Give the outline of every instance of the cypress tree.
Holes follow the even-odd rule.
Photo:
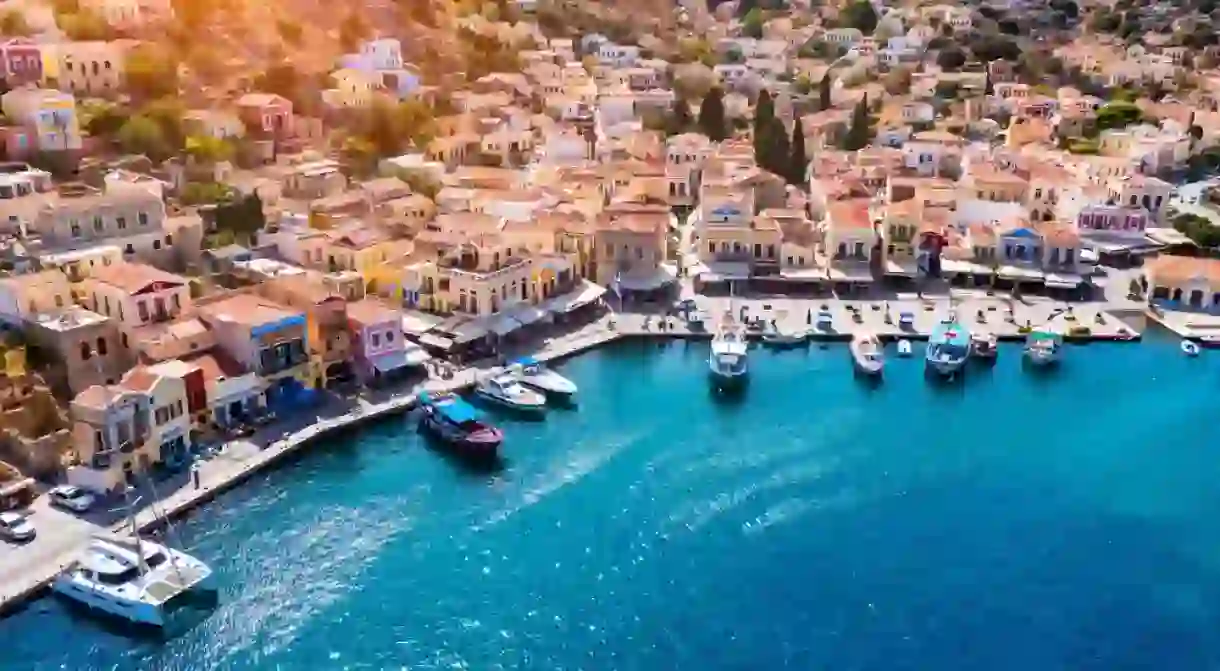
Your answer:
[[[830,109],[832,103],[831,96],[831,86],[830,73],[828,70],[819,83],[819,107],[821,111]]]
[[[768,164],[761,167],[786,179],[788,171],[789,151],[790,151],[788,137],[785,127],[781,121],[773,117],[768,129],[769,143],[767,151]]]
[[[865,95],[854,108],[849,128],[844,139],[844,150],[855,151],[865,148],[870,140],[870,120],[868,112],[867,94]]]
[[[727,138],[727,126],[723,101],[723,91],[718,87],[712,87],[701,102],[698,120],[700,131],[712,141],[722,141]]]
[[[791,152],[787,177],[789,183],[798,187],[804,185],[806,178],[808,160],[806,156],[802,122],[798,115],[793,127],[790,145]]]
[[[771,138],[774,119],[774,102],[769,92],[765,89],[760,93],[755,109],[753,143],[755,158],[758,165],[772,171],[776,154],[772,151],[773,147]]]
[[[671,111],[666,121],[666,131],[670,136],[687,132],[693,124],[694,120],[691,115],[688,103],[680,97],[675,97]]]

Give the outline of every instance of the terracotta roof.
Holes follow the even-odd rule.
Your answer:
[[[348,318],[364,325],[380,324],[399,321],[402,317],[401,312],[373,299],[365,299],[360,301],[348,302],[347,311]]]
[[[155,384],[159,381],[160,376],[143,366],[138,366],[128,371],[122,378],[117,386],[134,391],[146,393],[150,391]]]
[[[154,283],[165,283],[177,286],[184,286],[188,280],[180,276],[169,273],[147,265],[135,263],[120,263],[94,269],[91,273],[90,279],[97,282],[113,286],[129,294],[134,294]]]
[[[855,199],[851,200],[837,201],[828,204],[827,208],[828,214],[828,225],[835,228],[873,229],[873,224],[869,211],[870,201],[866,199]]]
[[[1214,287],[1220,284],[1220,260],[1201,257],[1191,257],[1167,255],[1161,255],[1148,262],[1146,270],[1151,282],[1155,284],[1183,284],[1197,279],[1206,281],[1209,285]]]
[[[248,294],[238,294],[219,301],[200,306],[199,310],[204,316],[219,321],[236,323],[248,326],[256,326],[281,321],[290,317],[299,316],[301,313],[264,298]]]

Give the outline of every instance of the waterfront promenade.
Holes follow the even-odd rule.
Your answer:
[[[1100,303],[1065,311],[1062,303],[1041,299],[1013,302],[1003,298],[967,295],[951,301],[946,298],[899,298],[887,302],[893,323],[886,323],[883,301],[699,297],[695,300],[710,319],[706,329],[691,331],[681,319],[670,316],[664,329],[660,325],[661,315],[640,313],[610,314],[575,330],[522,349],[543,362],[566,358],[623,337],[710,337],[710,331],[730,306],[736,313],[744,307],[750,316],[772,319],[784,330],[815,328],[807,320],[815,321],[823,303],[832,314],[834,328],[814,332],[814,339],[833,340],[848,339],[854,331],[867,330],[888,338],[926,338],[936,324],[952,310],[970,328],[986,328],[1002,339],[1020,339],[1019,326],[1053,324],[1067,331],[1074,323],[1090,327],[1092,339],[1121,339],[1139,333],[1112,314],[1097,322]],[[136,524],[145,531],[157,525],[159,516],[177,517],[286,456],[330,433],[409,410],[418,391],[447,392],[469,388],[478,380],[499,370],[492,362],[456,369],[450,377],[435,376],[411,388],[363,395],[266,428],[250,438],[226,443],[214,457],[197,462],[198,488],[188,474],[161,488],[162,497],[151,491],[143,492]],[[0,613],[13,609],[42,590],[74,557],[93,534],[109,530],[120,531],[124,523],[116,511],[100,511],[83,518],[51,508],[42,496],[30,508],[39,533],[37,540],[22,546],[0,545]],[[915,317],[911,328],[903,330],[897,322],[904,311]],[[852,307],[858,308],[862,321],[854,322]],[[977,323],[981,311],[985,323]]]

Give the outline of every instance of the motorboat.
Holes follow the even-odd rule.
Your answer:
[[[1198,344],[1189,340],[1183,340],[1180,345],[1182,352],[1189,357],[1197,357],[1200,353],[1201,350]]]
[[[709,372],[713,384],[720,389],[739,387],[747,381],[748,372],[746,328],[735,319],[730,310],[716,329],[712,342],[709,360]]]
[[[928,342],[925,359],[927,369],[940,376],[951,377],[961,370],[969,355],[971,338],[969,330],[953,318],[948,318],[940,322],[933,331]]]
[[[512,363],[508,368],[522,385],[541,392],[551,398],[568,399],[575,395],[578,387],[572,381],[546,366],[532,357],[524,357]]]
[[[912,356],[913,348],[911,342],[906,339],[900,339],[897,343],[897,353],[899,357],[906,358]]]
[[[786,331],[774,328],[765,330],[761,337],[763,343],[773,347],[795,347],[807,343],[810,334],[807,330],[791,331]]]
[[[998,340],[994,333],[979,331],[971,334],[970,341],[970,353],[973,357],[984,360],[995,360],[998,354]]]
[[[57,593],[93,609],[140,624],[161,627],[167,623],[168,616],[188,594],[213,591],[212,571],[206,563],[184,552],[133,535],[129,537],[95,537],[80,558],[68,566],[52,583],[52,589]]]
[[[546,398],[543,393],[528,388],[521,384],[511,372],[506,372],[489,377],[475,386],[475,395],[489,402],[514,411],[530,414],[539,414],[545,411],[546,405]]]
[[[449,393],[436,395],[423,392],[418,397],[419,405],[421,410],[420,427],[448,445],[472,456],[485,457],[495,456],[503,438],[501,430],[481,420],[474,408],[456,395]]]
[[[878,337],[872,333],[863,332],[854,334],[849,346],[856,371],[862,374],[870,376],[881,376],[884,364],[884,352],[883,345]]]
[[[1035,328],[1028,333],[1024,350],[1026,360],[1037,367],[1048,366],[1057,363],[1060,357],[1063,345],[1061,334],[1048,328]]]

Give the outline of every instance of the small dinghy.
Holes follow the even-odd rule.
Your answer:
[[[1181,350],[1187,357],[1197,357],[1200,353],[1200,346],[1195,342],[1188,340],[1183,340],[1180,345]]]

